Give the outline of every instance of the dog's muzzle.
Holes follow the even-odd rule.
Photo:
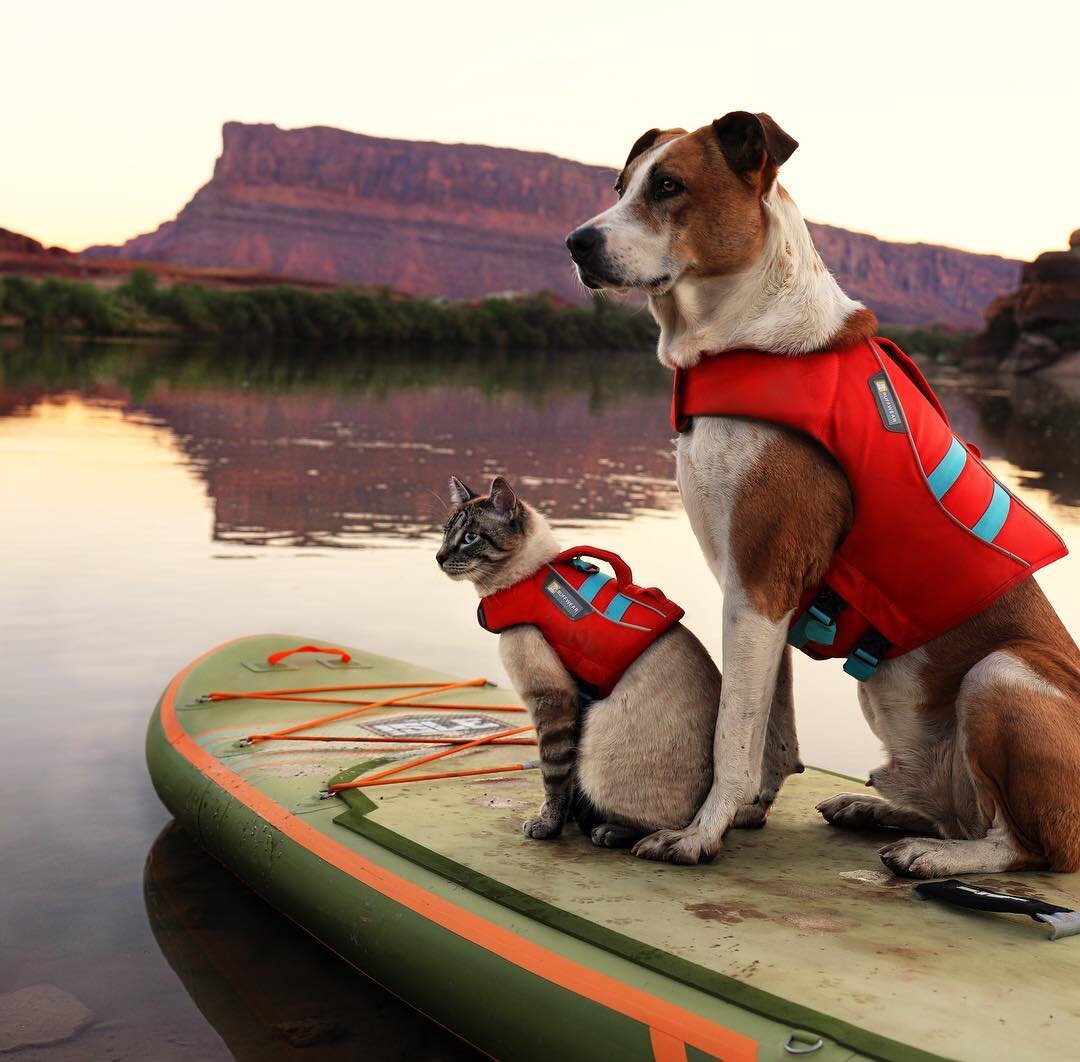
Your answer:
[[[591,225],[584,225],[571,232],[565,241],[572,259],[578,268],[580,278],[585,285],[591,288],[598,288],[602,286],[602,273],[600,262],[604,246],[604,235],[599,229]]]

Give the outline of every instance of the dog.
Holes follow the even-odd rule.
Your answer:
[[[861,708],[888,757],[867,782],[881,795],[841,794],[817,805],[829,824],[850,829],[895,828],[902,836],[879,851],[892,872],[919,878],[1040,868],[1080,870],[1080,652],[1034,580],[1028,577],[976,615],[920,647],[887,660],[857,689]],[[738,348],[788,355],[849,348],[874,336],[878,323],[869,308],[845,295],[820,258],[793,200],[778,182],[779,168],[799,145],[767,115],[735,111],[694,131],[650,129],[635,142],[615,185],[619,202],[574,230],[566,240],[581,281],[587,288],[643,291],[660,329],[658,359],[672,369],[691,367],[705,356]],[[644,838],[653,857],[690,865],[714,857],[726,831],[749,806],[760,809],[762,824],[786,776],[798,769],[791,699],[790,622],[804,593],[820,584],[852,520],[852,492],[842,469],[817,442],[779,425],[737,417],[700,416],[677,441],[677,483],[693,529],[723,595],[723,687],[719,701],[712,788],[690,826]]]

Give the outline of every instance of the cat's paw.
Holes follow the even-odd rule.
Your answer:
[[[524,836],[533,839],[544,840],[556,837],[562,832],[563,827],[562,823],[548,818],[542,814],[528,818],[524,822],[522,828]]]
[[[711,851],[706,846],[699,830],[693,827],[688,827],[683,830],[661,830],[648,835],[637,842],[631,850],[633,855],[646,859],[688,865],[694,865],[712,860],[722,845],[718,842]]]
[[[593,844],[599,847],[612,848],[624,848],[629,847],[642,836],[640,831],[615,823],[604,823],[597,826],[591,831],[590,838]]]

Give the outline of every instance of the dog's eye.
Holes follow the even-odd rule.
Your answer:
[[[654,187],[655,193],[658,198],[668,198],[678,194],[683,190],[683,186],[676,179],[669,177],[661,177],[656,180]]]
[[[463,545],[468,546],[474,544],[478,541],[480,536],[474,532],[466,532],[463,536],[462,541]]]
[[[624,193],[624,189],[621,181],[617,181],[613,188],[619,198],[621,199]]]

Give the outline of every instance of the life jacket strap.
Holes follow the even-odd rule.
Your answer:
[[[893,644],[874,628],[870,627],[862,636],[846,660],[842,670],[863,683],[873,676],[885,655]]]
[[[829,586],[824,585],[810,605],[791,627],[787,640],[793,647],[801,649],[810,641],[822,645],[832,645],[837,634],[836,623],[837,617],[846,604],[843,598]]]

